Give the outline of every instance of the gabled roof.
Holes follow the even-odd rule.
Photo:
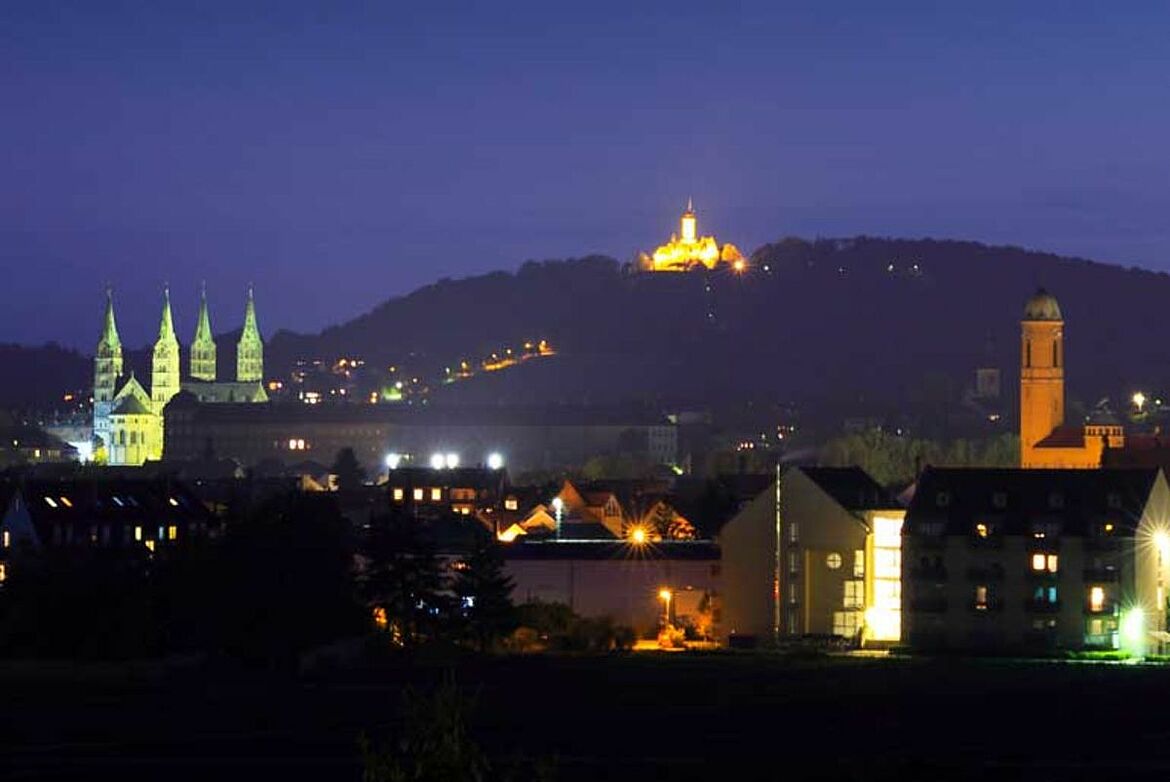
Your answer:
[[[895,497],[882,487],[859,466],[849,467],[803,467],[797,468],[807,477],[846,510],[855,511],[900,509],[900,505]]]
[[[1032,523],[1048,520],[1061,522],[1065,534],[1088,534],[1095,522],[1109,521],[1131,532],[1140,519],[1158,475],[1159,469],[984,469],[928,468],[922,476],[907,515],[906,530],[911,535],[925,523],[944,522],[947,534],[970,534],[974,524],[985,521],[999,526],[1004,534],[1028,534]]]
[[[115,406],[111,412],[112,415],[148,415],[152,413],[135,394],[128,394]]]

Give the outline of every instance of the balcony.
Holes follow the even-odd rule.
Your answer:
[[[1059,600],[1055,601],[1028,599],[1024,601],[1025,611],[1032,613],[1038,613],[1045,614],[1058,613],[1061,609],[1061,603]]]
[[[947,580],[948,576],[947,569],[943,566],[938,566],[930,565],[924,566],[921,565],[910,568],[910,577],[915,580],[941,582]]]
[[[998,582],[1003,580],[1005,574],[1004,569],[1001,565],[997,564],[986,566],[977,566],[969,568],[967,572],[967,579],[974,582]]]
[[[1083,581],[1087,583],[1117,583],[1120,579],[1120,570],[1116,568],[1088,568],[1083,571]]]
[[[944,597],[928,596],[915,598],[910,601],[910,607],[912,611],[927,613],[941,613],[947,611],[948,607],[948,600]]]

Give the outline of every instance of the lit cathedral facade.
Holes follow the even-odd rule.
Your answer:
[[[263,385],[263,343],[258,328],[253,293],[249,287],[243,328],[237,346],[236,380],[218,382],[216,351],[205,292],[201,297],[195,335],[189,354],[189,376],[184,380],[181,375],[181,350],[175,333],[168,289],[164,291],[164,298],[158,338],[153,348],[149,390],[143,386],[134,373],[124,374],[123,352],[117,329],[112,294],[108,290],[103,329],[96,351],[93,402],[93,433],[99,449],[103,449],[110,465],[140,465],[147,461],[161,459],[163,449],[163,408],[180,391],[188,392],[203,402],[268,402]]]

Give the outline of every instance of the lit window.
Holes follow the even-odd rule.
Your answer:
[[[837,570],[841,568],[843,559],[840,554],[836,552],[830,552],[826,558],[826,566],[832,570]]]
[[[7,580],[6,579],[7,574],[6,569],[6,563],[0,563],[0,584]]]
[[[413,499],[416,501],[422,501],[424,496],[424,492],[422,488],[415,488],[412,493]]]
[[[1058,572],[1058,555],[1054,554],[1047,555],[1046,564],[1047,570],[1052,573]]]
[[[1104,534],[1112,534],[1114,530],[1114,523],[1109,522],[1104,525],[1103,530]]]
[[[800,556],[799,551],[791,550],[788,553],[788,569],[790,574],[797,574],[799,571]]]
[[[44,500],[46,504],[53,508],[57,508],[58,506],[57,502],[51,497],[45,496]]]
[[[864,550],[856,550],[854,553],[853,568],[853,574],[854,578],[863,578],[865,574],[865,554]]]
[[[988,526],[984,523],[977,523],[975,529],[977,537],[984,539],[988,538],[989,532]]]
[[[393,500],[397,502],[401,502],[404,497],[404,490],[401,488],[394,488],[392,492]]]
[[[848,608],[863,608],[865,596],[864,589],[864,581],[858,580],[844,581],[843,607]]]
[[[506,510],[514,511],[518,509],[518,502],[516,498],[508,497],[505,501],[504,505]]]
[[[1090,610],[1095,611],[1101,611],[1104,606],[1105,596],[1104,589],[1098,585],[1090,588],[1089,598]]]
[[[173,497],[169,497],[169,502],[172,506],[176,507],[180,504],[179,503],[177,499]]]
[[[901,579],[901,551],[897,550],[874,548],[874,576],[878,579]]]
[[[147,549],[152,552],[155,550],[155,541],[151,540],[147,540],[145,543]]]
[[[835,611],[833,614],[833,634],[847,638],[855,638],[861,626],[861,620],[864,613],[857,611]]]
[[[791,604],[797,604],[799,601],[799,592],[797,584],[790,584],[788,594],[788,602]]]
[[[178,527],[175,525],[170,525],[167,529],[167,538],[170,540],[176,540],[178,536]]]
[[[442,489],[438,487],[432,487],[430,494],[431,501],[437,502],[442,500]]]
[[[134,529],[134,537],[136,541],[141,541],[143,537],[143,531],[141,526],[136,526]]]
[[[1046,556],[1041,553],[1032,554],[1031,563],[1031,567],[1033,571],[1040,572],[1044,571],[1046,568]]]
[[[986,610],[988,603],[988,587],[985,585],[977,585],[975,588],[975,608],[978,610]]]
[[[3,530],[3,548],[9,548],[11,544],[11,538],[9,530]]]
[[[73,507],[72,502],[65,496],[60,496],[60,501],[64,506],[69,508]]]
[[[797,522],[790,522],[788,525],[788,538],[790,543],[796,543],[799,539],[799,530]]]

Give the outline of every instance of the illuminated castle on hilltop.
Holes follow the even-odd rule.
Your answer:
[[[651,256],[643,252],[639,257],[639,267],[645,271],[687,271],[699,266],[713,270],[719,263],[726,263],[739,273],[746,268],[746,261],[736,246],[728,243],[720,247],[713,236],[699,236],[697,230],[697,217],[689,198],[687,207],[680,219],[680,229],[678,234],[672,234],[669,243],[658,247]]]
[[[123,375],[123,353],[115,318],[112,293],[108,288],[103,331],[96,350],[93,402],[93,434],[99,449],[105,448],[107,462],[112,465],[138,465],[161,458],[163,447],[163,409],[179,391],[188,392],[204,402],[268,402],[263,385],[263,343],[258,328],[252,289],[248,290],[243,327],[237,348],[236,381],[217,382],[216,348],[211,329],[206,294],[202,295],[194,340],[191,347],[189,380],[181,380],[180,346],[175,334],[168,289],[164,288],[163,307],[158,338],[153,348],[150,389],[146,389],[131,371],[128,377]]]

